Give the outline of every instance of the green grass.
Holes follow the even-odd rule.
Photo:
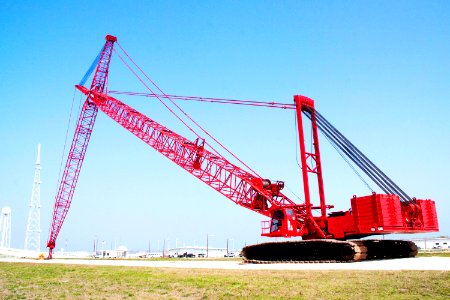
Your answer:
[[[439,252],[435,251],[437,252],[419,252],[417,255],[417,257],[450,257],[450,252]]]
[[[166,258],[126,258],[122,260],[131,261],[129,260],[136,261],[243,261],[243,258],[239,257],[225,258],[226,257],[210,258],[170,258],[166,257]],[[93,260],[112,260],[108,258],[107,258],[97,258]]]
[[[116,299],[128,298],[135,299],[151,298],[166,299],[186,298],[201,299],[255,298],[259,299],[274,298],[321,299],[417,299],[421,298],[446,299],[450,296],[450,272],[428,271],[270,271],[230,270],[172,269],[164,269],[141,267],[81,266],[49,264],[0,263],[0,299],[71,299],[75,298]]]

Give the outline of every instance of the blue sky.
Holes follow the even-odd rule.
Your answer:
[[[23,247],[37,144],[42,143],[41,236],[43,249],[47,239],[65,136],[74,89],[104,43],[105,34],[116,35],[121,45],[166,93],[282,102],[291,103],[293,94],[302,94],[315,99],[317,109],[411,196],[436,199],[442,236],[450,234],[450,222],[446,216],[450,210],[448,186],[450,163],[450,91],[448,87],[450,80],[450,4],[446,1],[118,1],[66,1],[58,6],[49,1],[4,1],[0,5],[0,55],[0,71],[2,115],[0,119],[1,160],[0,185],[0,206],[12,207],[13,247]],[[103,115],[99,113],[70,211],[59,237],[57,248],[65,247],[69,250],[91,250],[95,237],[109,245],[115,241],[132,249],[147,249],[149,240],[154,251],[167,238],[170,244],[206,244],[206,234],[212,234],[210,246],[225,247],[227,238],[232,238],[236,246],[263,241],[259,235],[262,216],[237,206],[176,166]],[[293,111],[193,103],[181,103],[184,108],[238,156],[264,177],[285,181],[288,188],[303,198],[300,171],[296,163],[296,141]],[[351,195],[364,195],[370,193],[322,136],[321,143],[327,201],[340,210],[349,209]],[[120,97],[127,103],[175,131],[185,133],[179,124],[158,104],[147,99]],[[114,55],[110,71],[109,89],[128,91],[145,91]],[[75,107],[81,98],[78,92],[75,97]]]

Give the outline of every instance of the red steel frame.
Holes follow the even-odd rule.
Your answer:
[[[377,234],[431,232],[439,230],[434,201],[414,199],[415,203],[402,203],[397,195],[373,194],[369,196],[359,197],[353,196],[352,201],[352,210],[345,212],[335,212],[327,216],[327,209],[334,207],[326,204],[324,190],[316,114],[313,100],[305,96],[295,95],[294,99],[296,110],[302,168],[302,175],[304,190],[306,210],[305,219],[311,221],[312,218],[315,222],[313,231],[304,230],[302,235],[304,239],[317,238],[336,238],[341,239],[362,237]],[[306,151],[302,112],[308,112],[311,116],[312,141],[314,152],[310,153]],[[309,183],[309,173],[315,174],[317,178],[318,193],[320,204],[317,208],[312,205]],[[312,209],[320,209],[320,216],[312,216]]]
[[[295,95],[294,100],[296,107],[297,127],[299,136],[300,152],[300,156],[302,167],[302,176],[304,189],[305,201],[308,216],[312,214],[311,209],[312,206],[311,201],[311,197],[309,187],[309,182],[308,173],[316,174],[318,185],[321,215],[324,220],[326,217],[326,209],[331,207],[326,207],[322,174],[322,170],[318,134],[318,129],[315,117],[314,101],[307,97],[300,95]],[[306,109],[311,110],[311,121],[314,152],[310,153],[306,151],[302,116],[302,112]],[[310,162],[308,165],[308,158]]]
[[[268,180],[257,177],[234,165],[224,158],[205,149],[203,139],[191,141],[179,135],[120,101],[105,94],[109,66],[114,44],[117,40],[114,36],[107,35],[90,89],[80,86],[75,86],[87,96],[80,115],[64,171],[55,200],[51,229],[47,245],[49,249],[49,258],[51,258],[57,237],[69,209],[98,110],[99,109],[137,137],[197,178],[237,204],[271,218],[272,222],[264,221],[263,236],[278,237],[301,236],[305,239],[318,238],[342,238],[368,236],[375,233],[358,230],[357,223],[366,219],[355,219],[350,212],[340,212],[327,216],[327,210],[333,205],[326,205],[324,192],[316,116],[313,100],[301,95],[294,96],[297,119],[305,200],[305,204],[297,204],[280,192],[285,183],[281,182],[272,183]],[[420,205],[426,212],[423,218],[427,220],[428,228],[410,227],[395,228],[392,232],[437,231],[437,220],[433,200],[419,200]],[[314,151],[310,153],[306,151],[302,114],[305,110],[311,115],[312,141]],[[320,206],[312,206],[309,179],[310,173],[315,174],[317,179]],[[280,215],[284,216],[279,223],[274,223],[275,218]],[[320,210],[320,216],[313,216],[312,210]],[[283,223],[278,229],[272,231],[273,225]],[[345,232],[351,232],[350,236],[345,236]],[[384,195],[390,198],[396,195]]]
[[[47,244],[49,251],[49,258],[51,258],[57,237],[70,207],[70,206],[86,151],[98,111],[97,107],[88,97],[84,103],[77,124],[73,140],[69,152],[64,171],[59,186],[55,201],[49,238]],[[99,61],[93,79],[90,90],[93,92],[103,92],[107,83],[108,72],[114,44],[117,40],[114,36],[107,35],[105,44],[102,50]]]
[[[272,210],[276,207],[303,207],[303,205],[297,205],[278,190],[273,191],[274,185],[265,185],[266,181],[251,174],[234,165],[222,157],[210,152],[204,148],[202,143],[197,140],[191,141],[179,135],[120,101],[110,96],[89,90],[81,85],[76,87],[87,96],[103,112],[137,137],[181,167],[238,205],[251,209],[266,216],[270,216]],[[260,199],[267,201],[262,205]]]

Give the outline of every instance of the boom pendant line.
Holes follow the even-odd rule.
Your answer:
[[[77,85],[76,87],[91,99],[99,109],[126,129],[153,148],[196,177],[217,191],[237,204],[255,211],[266,216],[270,216],[270,208],[287,205],[296,206],[294,202],[281,193],[282,183],[271,184],[268,180],[263,180],[230,163],[224,158],[205,149],[201,140],[191,141],[165,127],[120,101],[107,95],[90,91],[84,87]]]

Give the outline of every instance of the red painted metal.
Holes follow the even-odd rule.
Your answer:
[[[302,167],[302,174],[306,208],[307,220],[315,219],[312,224],[316,229],[307,235],[311,238],[326,238],[325,228],[326,230],[326,212],[327,208],[332,208],[332,206],[327,206],[325,202],[325,197],[323,184],[322,171],[318,135],[318,129],[315,117],[314,101],[307,97],[300,95],[294,95],[294,101],[296,105],[296,113],[299,138],[300,152],[300,156]],[[313,217],[312,210],[311,195],[309,185],[309,173],[315,174],[317,179],[319,200],[320,204],[319,206],[321,217]],[[312,143],[315,151],[311,153],[306,151],[304,130],[303,127],[302,112],[306,110],[311,111]]]
[[[388,230],[404,227],[401,207],[401,203],[399,197],[395,195],[375,194],[367,196],[359,197],[354,196],[351,201],[353,217],[355,221],[355,225],[358,232],[372,232]]]
[[[356,238],[377,234],[439,231],[435,205],[433,200],[416,200],[409,202],[400,202],[398,195],[373,194],[368,196],[352,198],[352,209],[345,212],[333,212],[327,215],[327,210],[334,207],[326,204],[324,190],[316,114],[313,100],[301,95],[294,96],[294,100],[297,119],[305,203],[297,204],[282,193],[284,182],[278,181],[272,182],[252,174],[234,165],[224,158],[205,149],[205,140],[200,138],[191,141],[181,136],[118,100],[104,93],[113,46],[117,39],[113,36],[108,35],[90,89],[80,86],[76,87],[87,96],[80,115],[72,144],[56,198],[48,245],[50,259],[59,232],[69,209],[98,109],[99,109],[137,137],[203,182],[237,204],[241,206],[271,218],[271,221],[262,221],[262,235],[270,237],[289,237],[300,236],[304,239],[331,238],[341,239]],[[254,101],[238,101],[227,99],[190,97],[203,101],[284,108],[293,110],[294,106],[270,102],[264,104]],[[314,151],[308,153],[306,149],[302,113],[307,113],[311,116],[312,144]],[[315,175],[317,180],[319,206],[313,206],[308,178],[311,174]],[[164,94],[160,98],[170,97]]]
[[[351,205],[352,209],[346,212],[342,212],[332,213],[328,218],[328,231],[334,238],[341,239],[364,237],[364,236],[397,233],[416,233],[433,232],[439,230],[434,200],[416,200],[422,209],[419,214],[420,218],[413,223],[409,222],[404,210],[409,208],[409,203],[401,202],[399,196],[373,193],[372,195],[358,197],[354,196],[351,200]]]
[[[73,195],[89,141],[96,118],[98,110],[97,106],[88,97],[84,103],[77,124],[74,136],[65,167],[59,186],[55,201],[49,237],[47,244],[49,251],[49,258],[51,258],[57,237],[70,207]],[[107,34],[105,44],[102,50],[100,57],[93,79],[90,89],[93,92],[103,92],[107,81],[108,71],[114,43],[117,39],[113,36]]]
[[[280,192],[284,185],[281,181],[273,183],[266,179],[262,179],[251,174],[232,164],[222,157],[210,152],[203,147],[204,140],[190,141],[158,123],[115,98],[98,92],[93,92],[82,86],[76,86],[79,90],[88,95],[98,108],[126,129],[181,167],[229,199],[239,205],[272,218],[272,221],[263,221],[262,235],[272,237],[282,236],[286,237],[301,236],[305,239],[322,238],[352,238],[376,234],[424,231],[422,227],[411,228],[397,221],[402,220],[400,201],[397,196],[385,195],[378,195],[378,199],[388,199],[375,204],[370,201],[370,208],[376,204],[380,209],[372,209],[371,214],[364,214],[364,209],[360,209],[356,204],[352,206],[354,213],[332,213],[329,217],[322,213],[333,206],[325,204],[324,196],[317,207],[310,203],[296,204]],[[307,162],[308,158],[313,160],[314,165],[307,165],[302,169],[318,176],[319,194],[323,193],[323,182],[321,177],[320,156],[317,131],[315,135],[313,125],[314,153],[302,152],[303,161]],[[297,97],[296,102],[299,108],[297,112],[307,109],[313,109],[313,102],[307,97]],[[396,211],[397,223],[393,224],[388,217]],[[312,212],[316,210],[320,211],[320,216],[314,216]],[[370,227],[361,227],[361,224],[370,223]],[[299,125],[299,134],[303,132],[303,126]],[[364,203],[364,199],[373,197],[362,197],[359,202]],[[379,222],[373,222],[373,218],[383,220]],[[377,224],[376,230],[372,230],[373,224]],[[305,149],[304,141],[301,148]],[[384,226],[384,230],[377,229]]]
[[[296,95],[294,99],[296,108],[302,170],[305,197],[306,215],[302,218],[306,220],[314,219],[317,226],[311,230],[303,232],[303,238],[331,238],[340,239],[357,238],[371,235],[395,233],[413,233],[439,231],[434,200],[415,200],[411,202],[401,202],[398,195],[374,194],[368,196],[358,197],[354,196],[351,201],[352,209],[346,212],[332,212],[327,216],[326,211],[333,206],[326,205],[324,193],[318,134],[316,117],[314,105],[314,101],[304,96]],[[311,115],[312,139],[314,153],[307,153],[304,138],[304,129],[301,113],[306,111]],[[318,194],[320,205],[316,207],[312,206],[308,174],[313,172],[317,177]],[[313,208],[320,210],[320,216],[313,216]]]
[[[203,141],[191,141],[179,135],[111,96],[91,91],[81,86],[76,86],[80,91],[89,96],[98,108],[126,129],[181,167],[232,201],[239,205],[272,218],[270,226],[263,230],[263,236],[282,237],[302,236],[310,238],[326,238],[316,221],[320,220],[323,224],[323,218],[317,219],[310,214],[306,212],[307,206],[303,204],[297,204],[284,195],[281,191],[284,186],[284,182],[275,182],[257,177],[232,164],[224,158],[203,148]],[[319,207],[309,207],[315,209]],[[279,217],[274,219],[274,215]]]
[[[423,226],[425,230],[434,231],[438,231],[439,229],[438,218],[437,218],[435,202],[431,200],[424,200],[418,199],[416,200],[417,204],[421,207],[421,221],[423,222]]]
[[[241,100],[221,98],[206,97],[194,96],[187,96],[164,94],[147,93],[137,92],[131,92],[123,91],[109,90],[107,94],[125,95],[145,97],[151,98],[166,99],[180,100],[187,101],[193,101],[213,103],[228,104],[237,105],[252,106],[261,107],[278,108],[291,110],[295,110],[296,108],[295,104],[291,104],[285,103],[261,101],[249,100]]]
[[[203,147],[203,141],[199,140],[191,141],[179,135],[120,101],[110,96],[89,90],[81,85],[76,87],[87,96],[103,112],[137,137],[181,167],[229,199],[239,205],[257,212],[266,216],[271,216],[271,212],[277,207],[290,207],[303,210],[303,205],[298,205],[280,192],[283,187],[282,181],[273,183],[268,180],[257,177],[234,165],[222,157],[210,152]]]

